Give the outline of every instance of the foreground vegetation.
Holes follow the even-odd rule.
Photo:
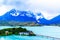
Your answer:
[[[11,35],[20,35],[19,33],[24,32],[31,32],[24,28],[19,27],[21,28],[9,28],[0,30],[0,36],[4,36]],[[35,35],[31,30],[32,34],[30,33],[28,34],[30,35],[21,34],[22,35],[25,36],[23,35],[28,36],[35,36]]]

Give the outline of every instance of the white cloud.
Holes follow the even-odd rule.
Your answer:
[[[30,3],[30,6],[28,7],[32,8],[30,10],[34,11],[32,12],[41,12],[42,14],[45,18],[45,19],[49,20],[59,15],[60,15],[60,0],[31,0],[27,3]],[[38,16],[37,18],[39,18]],[[34,14],[35,14],[36,13],[34,13]]]
[[[42,14],[45,19],[49,20],[59,15],[60,15],[60,13],[57,12],[56,14],[56,12],[52,13],[45,11],[41,11]]]
[[[0,16],[4,15],[4,14],[12,9],[10,6],[7,6],[7,7],[3,5],[4,6],[0,6]]]
[[[45,17],[45,19],[49,20],[53,18],[56,16],[60,15],[60,0],[2,0],[2,1],[0,0],[0,6],[2,5],[5,5],[6,6],[6,8],[10,10],[9,8],[7,8],[7,6],[11,6],[12,8],[14,7],[15,9],[18,9],[18,10],[30,10],[30,11],[33,11],[35,15],[36,14],[36,12],[42,12],[42,14]],[[0,8],[1,8],[1,7]]]

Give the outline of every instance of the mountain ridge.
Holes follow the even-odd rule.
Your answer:
[[[39,13],[35,15],[34,14],[33,12],[27,11],[21,11],[13,9],[7,12],[2,16],[0,16],[0,21],[7,21],[7,22],[10,21],[15,21],[15,23],[18,22],[32,22],[33,24],[33,22],[43,25],[47,25],[56,24],[60,24],[60,15],[57,16],[50,20],[45,19],[43,15],[40,13]],[[36,17],[37,16],[40,18],[36,19]],[[42,18],[41,19],[41,17],[42,17]],[[38,23],[38,21],[39,21],[39,22]],[[0,22],[0,23],[1,23],[2,22]],[[5,22],[3,22],[3,23],[4,23]]]

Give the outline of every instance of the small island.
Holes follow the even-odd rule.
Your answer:
[[[0,36],[3,36],[14,35],[26,36],[36,36],[32,31],[28,31],[27,29],[19,27],[20,28],[8,28],[0,30]]]

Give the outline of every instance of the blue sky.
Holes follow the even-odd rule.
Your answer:
[[[0,0],[0,16],[4,14],[6,12],[12,9],[13,8],[20,10],[25,10],[34,12],[35,16],[37,13],[37,12],[41,12],[42,14],[45,18],[45,19],[49,20],[55,17],[56,16],[60,15],[60,0]],[[37,19],[39,18],[38,16]],[[4,9],[4,10],[3,11],[3,9]]]

